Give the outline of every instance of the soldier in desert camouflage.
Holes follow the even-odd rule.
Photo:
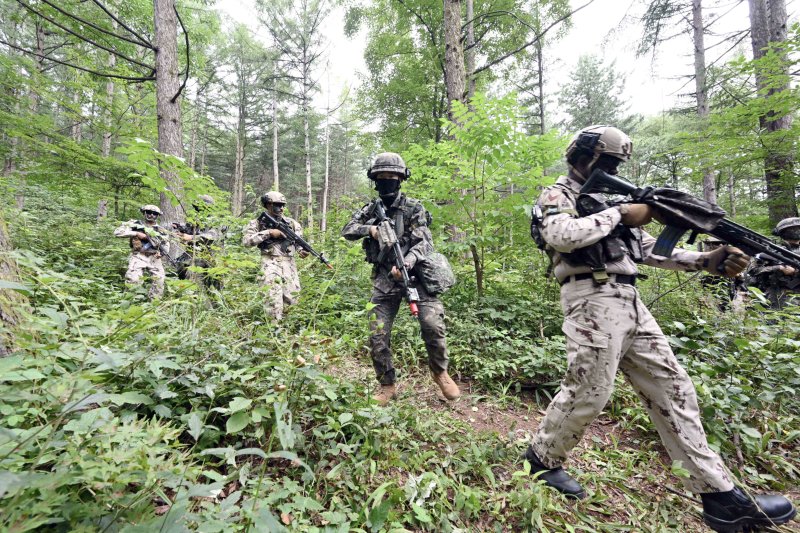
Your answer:
[[[262,258],[261,263],[262,274],[261,283],[267,288],[268,294],[265,308],[268,314],[278,322],[282,319],[288,307],[294,304],[301,287],[295,260],[295,254],[305,258],[309,253],[299,248],[278,229],[265,227],[259,219],[252,219],[244,229],[243,246],[257,246],[261,251]],[[282,215],[287,202],[284,195],[276,191],[271,191],[261,196],[261,204],[274,219],[285,222],[298,236],[302,236],[302,227],[296,220]]]
[[[162,261],[162,256],[166,254],[169,248],[166,230],[156,223],[162,211],[157,206],[149,204],[139,208],[144,220],[131,220],[123,224],[114,231],[114,236],[120,238],[128,238],[131,249],[131,253],[125,279],[129,285],[140,285],[144,274],[149,273],[152,279],[148,295],[151,300],[163,296],[166,273]]]
[[[639,229],[657,215],[649,205],[633,203],[611,207],[587,216],[579,216],[575,205],[581,187],[596,167],[614,176],[620,163],[630,160],[633,142],[621,130],[607,126],[590,126],[576,134],[566,152],[569,173],[542,192],[534,209],[534,239],[549,252],[561,290],[561,303],[565,318],[562,328],[567,340],[568,368],[557,396],[553,399],[524,457],[531,463],[531,471],[551,487],[572,498],[583,498],[586,494],[581,485],[561,468],[572,448],[580,441],[589,425],[604,408],[611,395],[617,370],[621,370],[642,400],[672,461],[680,461],[689,474],[684,482],[691,491],[702,496],[705,521],[716,531],[738,531],[744,527],[786,522],[796,514],[792,503],[782,496],[750,496],[735,485],[720,457],[709,447],[701,422],[695,388],[686,371],[680,366],[665,337],[636,290],[637,268],[633,256],[649,265],[673,270],[702,271],[734,277],[748,266],[748,257],[735,247],[723,246],[707,253],[675,249],[670,258],[651,254],[656,239]],[[618,224],[632,229],[627,240],[616,242]],[[604,262],[596,264],[598,254]]]

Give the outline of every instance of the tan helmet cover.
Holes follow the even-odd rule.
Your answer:
[[[261,202],[263,206],[265,206],[270,203],[280,203],[287,204],[286,197],[281,193],[277,191],[271,191],[261,196]]]
[[[144,213],[146,211],[151,211],[157,213],[159,216],[163,214],[159,207],[151,204],[146,204],[148,205],[144,205],[140,208],[140,212]]]
[[[615,127],[604,125],[594,125],[583,129],[576,133],[572,139],[566,151],[566,156],[569,157],[576,149],[581,148],[594,152],[594,158],[591,165],[603,154],[607,154],[615,157],[624,162],[629,161],[632,154],[633,144],[630,138],[627,134]]]
[[[198,199],[205,203],[205,204],[209,206],[213,206],[215,203],[215,201],[213,197],[209,195],[205,194],[198,196]]]

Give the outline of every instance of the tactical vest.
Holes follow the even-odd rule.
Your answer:
[[[583,247],[569,253],[559,252],[561,258],[572,267],[579,267],[586,266],[590,268],[596,282],[603,283],[609,279],[606,270],[606,264],[618,261],[627,255],[636,263],[641,263],[644,259],[644,251],[642,242],[643,234],[641,229],[618,224],[606,237],[591,245]],[[590,194],[580,193],[575,200],[577,217],[583,217],[603,211],[612,207],[604,195],[595,193]],[[537,203],[533,208],[531,224],[531,235],[538,248],[547,252],[552,264],[553,255],[555,251],[546,242],[541,234],[540,226],[546,216],[562,212],[542,212],[542,206]],[[572,198],[575,193],[568,187],[557,183],[555,186],[560,188]]]
[[[405,220],[411,218],[420,204],[418,200],[404,196],[401,204],[394,209],[394,213],[391,216],[387,208],[387,216],[393,221],[393,225],[402,253],[405,255],[411,247],[410,244],[411,232],[406,233]],[[380,245],[377,240],[370,238],[362,239],[362,246],[365,251],[365,261],[374,265],[378,266],[380,262]],[[374,214],[374,206],[377,201],[376,199],[371,205],[369,219],[364,223],[367,225],[375,225],[376,221],[376,217]],[[384,258],[384,264],[390,268],[390,259]],[[427,223],[431,224],[431,216],[426,211]]]

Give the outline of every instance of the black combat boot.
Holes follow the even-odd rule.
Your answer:
[[[782,495],[759,495],[752,497],[736,486],[733,490],[727,492],[707,493],[701,494],[704,520],[713,530],[723,533],[734,533],[752,531],[756,531],[763,527],[784,524],[792,519],[796,515],[796,510],[791,502]]]
[[[580,484],[568,474],[564,471],[562,467],[552,468],[548,468],[543,464],[530,446],[524,454],[524,458],[531,464],[531,476],[541,472],[538,478],[544,480],[546,485],[555,489],[569,498],[576,499],[585,499],[586,493]]]

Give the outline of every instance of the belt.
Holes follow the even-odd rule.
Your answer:
[[[635,286],[637,275],[609,274],[609,282]],[[562,286],[569,282],[589,279],[593,279],[592,273],[582,273],[569,276],[558,282],[562,285]]]

